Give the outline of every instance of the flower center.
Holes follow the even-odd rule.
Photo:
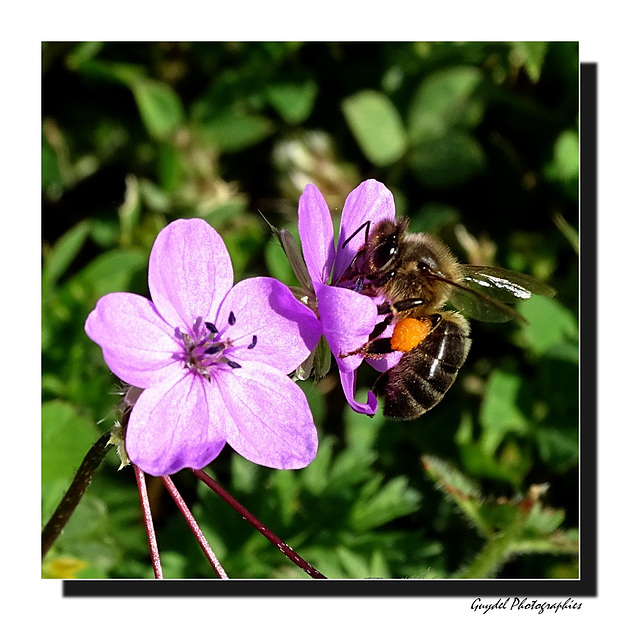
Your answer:
[[[243,337],[234,339],[224,337],[225,330],[236,324],[236,317],[232,311],[228,318],[227,326],[220,332],[213,323],[205,321],[200,317],[195,319],[191,333],[185,333],[176,328],[176,334],[184,345],[184,351],[179,356],[186,368],[210,380],[213,369],[218,366],[224,366],[234,369],[241,368],[240,364],[233,359],[233,353],[240,348],[253,349],[257,343],[257,336],[253,334],[246,345]]]

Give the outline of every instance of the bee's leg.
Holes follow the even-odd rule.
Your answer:
[[[426,304],[425,300],[421,298],[408,298],[395,303],[392,306],[392,310],[397,313],[409,310],[422,305]]]
[[[366,343],[357,349],[346,354],[339,354],[343,358],[355,355],[361,355],[374,358],[390,353],[394,350],[391,347],[389,338],[378,338],[394,319],[396,313],[408,310],[425,304],[424,300],[420,298],[409,298],[396,303],[386,302],[377,306],[378,315],[387,314],[386,318],[375,326]]]
[[[339,354],[343,358],[355,355],[360,355],[367,358],[378,359],[394,351],[408,352],[425,339],[440,323],[442,319],[442,314],[433,314],[420,319],[408,318],[399,321],[395,326],[393,336],[389,338],[382,338],[378,337],[391,322],[393,315],[389,314],[385,320],[377,325],[366,343],[357,349],[346,354]],[[410,299],[409,302],[417,301],[420,299]]]
[[[383,339],[379,337],[389,325],[393,319],[393,315],[389,314],[386,318],[375,326],[366,343],[357,349],[346,354],[339,354],[342,359],[354,355],[362,355],[367,358],[371,352],[371,347],[377,343],[390,339]],[[390,353],[390,345],[388,350],[384,353]]]
[[[378,315],[382,315],[386,314],[386,318],[375,326],[371,334],[370,333],[368,344],[369,344],[381,335],[393,320],[396,312],[397,313],[425,303],[422,299],[414,298],[416,299],[407,299],[393,306],[390,302],[386,302],[377,306]]]
[[[386,318],[375,326],[372,332],[369,337],[369,342],[373,341],[380,336],[389,325],[393,319],[393,315],[389,314]]]
[[[357,349],[345,354],[339,354],[339,358],[346,358],[355,355],[359,355],[366,358],[379,359],[383,356],[392,352],[390,338],[375,338],[377,339],[372,339]]]
[[[389,314],[393,314],[408,310],[427,303],[423,298],[409,298],[396,303],[386,302],[377,306],[378,315]]]

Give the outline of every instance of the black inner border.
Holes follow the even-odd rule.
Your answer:
[[[62,580],[62,592],[64,597],[93,596],[247,596],[463,596],[590,596],[597,596],[596,553],[597,522],[596,511],[597,482],[596,429],[596,339],[597,265],[596,260],[597,238],[596,212],[597,142],[597,63],[580,63],[580,207],[579,222],[580,250],[580,464],[580,578],[563,580],[386,580],[382,579],[360,580],[130,580]]]

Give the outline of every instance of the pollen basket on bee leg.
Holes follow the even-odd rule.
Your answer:
[[[433,324],[429,318],[418,319],[414,318],[405,318],[395,325],[393,334],[391,338],[391,348],[395,351],[408,352],[422,342],[429,334],[433,328]]]

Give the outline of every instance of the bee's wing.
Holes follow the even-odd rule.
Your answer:
[[[551,286],[532,276],[499,267],[489,266],[462,265],[463,282],[471,289],[490,292],[491,296],[503,302],[514,302],[530,298],[532,294],[550,296],[554,296],[556,292]]]
[[[513,303],[530,298],[532,294],[551,296],[555,295],[555,290],[545,283],[532,276],[497,267],[484,266],[462,265],[462,282],[454,284],[449,300],[451,304],[472,318],[489,322],[502,322],[514,319],[525,320],[522,316],[504,303]]]

